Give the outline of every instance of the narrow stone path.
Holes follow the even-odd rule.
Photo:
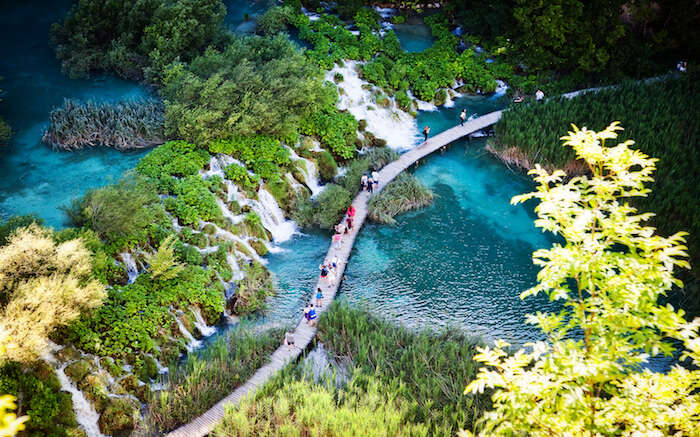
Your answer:
[[[271,355],[270,362],[256,371],[250,379],[199,417],[168,434],[171,437],[201,437],[211,433],[224,416],[226,404],[236,404],[263,385],[277,372],[290,362],[296,359],[312,340],[317,331],[316,327],[308,326],[302,317],[294,332],[295,347],[290,352],[283,344]],[[404,170],[419,160],[437,150],[467,135],[485,128],[495,123],[500,119],[502,111],[496,111],[466,122],[461,126],[457,126],[443,132],[405,153],[379,171],[379,188],[375,193],[382,189]],[[330,261],[334,256],[338,257],[339,263],[336,273],[337,280],[333,285],[319,279],[316,286],[322,288],[324,306],[316,311],[319,316],[331,305],[339,287],[356,238],[367,216],[367,205],[371,194],[361,191],[355,198],[352,203],[356,210],[353,229],[343,239],[341,247],[337,249],[332,243],[325,258]],[[311,303],[315,302],[315,288],[312,292]]]

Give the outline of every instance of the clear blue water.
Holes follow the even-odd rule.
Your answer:
[[[432,46],[434,41],[429,27],[424,24],[422,18],[412,17],[407,19],[406,23],[393,25],[394,30],[400,42],[402,49],[409,52],[421,52]]]
[[[138,85],[111,77],[98,77],[87,80],[73,80],[63,75],[48,42],[50,25],[64,16],[72,2],[63,0],[55,2],[13,2],[4,5],[0,20],[0,53],[0,74],[3,78],[0,85],[4,92],[0,106],[0,113],[16,132],[9,145],[0,149],[0,216],[34,213],[44,218],[47,224],[56,227],[64,226],[65,214],[58,208],[91,188],[102,186],[115,179],[124,171],[133,167],[143,153],[122,153],[109,149],[99,148],[70,153],[53,151],[39,141],[48,124],[48,117],[51,109],[62,104],[64,98],[105,100],[110,101],[143,96],[147,91]]]

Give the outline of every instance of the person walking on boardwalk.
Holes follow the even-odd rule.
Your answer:
[[[324,264],[323,263],[320,267],[321,271],[320,276],[321,274],[321,279],[324,280],[327,278],[329,271],[326,265]]]
[[[461,111],[460,118],[460,126],[463,126],[465,121],[466,121],[467,117],[466,108],[465,108]]]
[[[372,178],[370,176],[367,180],[367,191],[371,194],[373,191],[374,182]]]
[[[351,204],[347,209],[346,213],[348,217],[353,218],[354,218],[355,214],[356,211],[354,206]]]
[[[292,349],[290,348],[294,346],[294,339],[293,330],[290,328],[285,335],[285,340],[284,342],[288,349],[289,352]]]
[[[336,249],[340,249],[342,244],[342,240],[343,234],[339,233],[337,233],[333,235],[332,239],[335,244]]]
[[[309,315],[311,307],[310,304],[307,304],[303,311],[304,317],[308,326],[310,320]]]
[[[371,173],[374,186],[373,189],[378,189],[379,183],[379,175],[377,171],[372,171],[372,173]]]
[[[316,306],[320,308],[322,305],[323,296],[321,288],[317,288],[316,299]]]
[[[430,131],[430,127],[426,125],[423,130],[423,132],[425,139],[424,141],[427,142],[429,133]]]
[[[353,229],[353,218],[349,216],[346,219],[346,233],[349,231]]]
[[[367,180],[368,178],[366,174],[363,174],[361,178],[361,191],[365,191],[365,189],[367,185]]]
[[[316,323],[315,320],[317,318],[313,303],[312,305],[311,303],[308,315],[308,318],[310,326],[314,327]]]

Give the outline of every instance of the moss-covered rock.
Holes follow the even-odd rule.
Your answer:
[[[236,201],[232,200],[227,203],[227,207],[232,213],[236,215],[241,213],[241,208],[240,204]]]
[[[246,231],[249,236],[268,241],[270,240],[270,236],[267,231],[262,224],[260,217],[254,212],[249,212],[246,216],[243,223],[246,227]]]
[[[130,374],[118,381],[118,382],[121,387],[127,392],[133,392],[139,385],[138,378],[134,374]]]
[[[67,366],[64,371],[65,373],[73,382],[78,383],[81,381],[92,371],[93,367],[89,361],[85,360],[79,360]]]
[[[436,106],[441,106],[445,104],[447,99],[447,93],[445,89],[439,89],[435,95],[433,102]]]
[[[104,357],[100,359],[100,366],[108,372],[112,377],[116,378],[120,377],[123,373],[123,368],[119,365],[110,357]]]
[[[97,412],[101,412],[106,409],[110,401],[107,389],[106,374],[95,373],[87,375],[78,385],[78,388],[82,391],[86,398],[92,402]]]
[[[134,390],[133,395],[137,398],[143,403],[148,403],[151,399],[152,393],[149,384],[145,384],[138,387]]]
[[[216,233],[216,229],[215,225],[211,224],[212,223],[206,223],[202,229],[202,232],[209,235],[213,235]]]
[[[319,174],[320,179],[324,182],[329,182],[336,176],[337,172],[337,164],[334,158],[329,152],[325,150],[316,154],[316,163],[318,168]]]
[[[69,437],[87,437],[87,434],[81,429],[77,427],[73,427],[75,428],[66,429],[66,436]]]
[[[139,363],[134,368],[134,372],[140,381],[147,382],[153,379],[158,375],[158,369],[157,364],[154,358],[150,356],[143,356]]]
[[[76,348],[71,345],[69,345],[56,352],[56,356],[58,360],[63,361],[70,361],[79,359],[81,356],[80,352]]]
[[[255,250],[258,255],[263,256],[267,254],[268,250],[265,244],[260,240],[255,239],[257,240],[251,240],[250,243],[251,247]]]
[[[121,434],[125,434],[129,432],[134,428],[139,406],[137,402],[133,400],[124,398],[111,398],[109,404],[100,417],[98,423],[101,432],[108,435]]]

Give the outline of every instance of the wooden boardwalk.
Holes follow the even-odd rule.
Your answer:
[[[172,437],[201,437],[211,433],[224,416],[226,404],[236,404],[263,385],[277,372],[291,361],[295,360],[310,343],[315,335],[318,328],[308,326],[302,317],[295,330],[294,337],[296,347],[289,351],[285,345],[280,346],[272,355],[269,363],[257,370],[249,380],[196,419],[168,434]],[[481,130],[495,123],[500,119],[502,111],[495,111],[445,131],[405,153],[379,171],[380,187],[375,193],[379,191],[403,171],[419,160],[437,150],[467,135]],[[336,281],[334,285],[319,279],[317,286],[323,289],[324,306],[316,311],[319,316],[331,305],[337,292],[355,240],[367,216],[367,206],[370,194],[366,192],[360,192],[352,203],[356,210],[353,230],[344,236],[340,249],[331,244],[326,257],[327,261],[337,256],[340,261],[336,272]],[[311,302],[315,302],[315,288],[311,298]]]

